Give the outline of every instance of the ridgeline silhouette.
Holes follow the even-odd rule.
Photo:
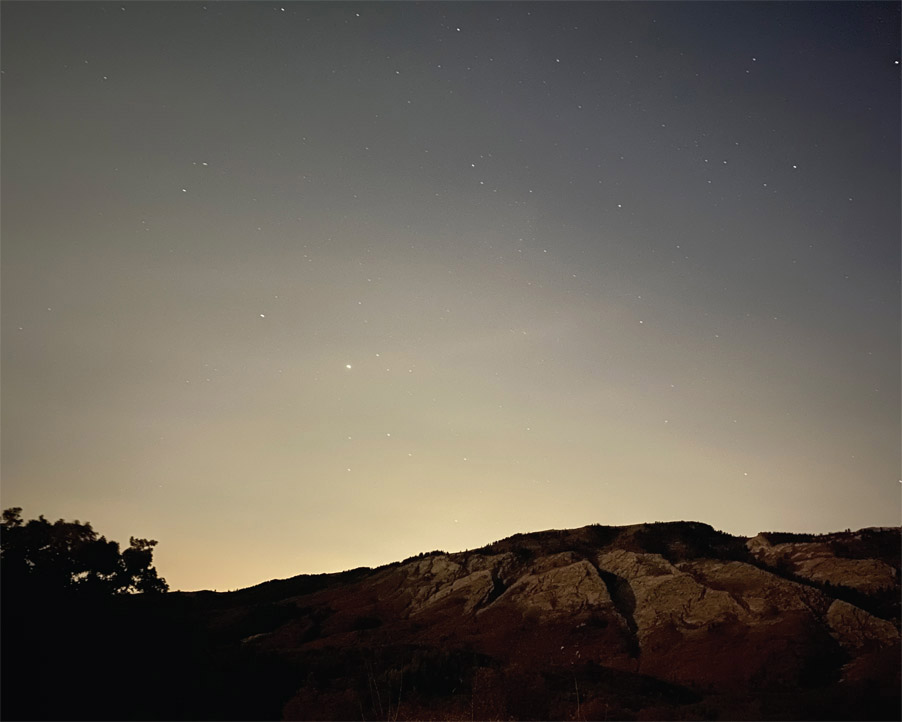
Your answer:
[[[112,546],[86,525],[40,520],[31,528],[44,547],[25,535],[18,509],[3,520],[3,719],[609,719],[898,719],[900,700],[900,528],[874,528],[820,535],[764,533],[752,538],[736,537],[693,521],[522,533],[469,552],[426,552],[382,567],[274,580],[233,592],[167,592],[151,566],[152,542],[138,539],[116,559]]]

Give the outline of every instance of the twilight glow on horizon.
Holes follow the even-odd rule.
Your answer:
[[[80,519],[125,545],[130,535],[157,538],[155,565],[174,589],[236,589],[273,578],[383,564],[423,551],[473,548],[520,531],[662,520],[698,520],[738,535],[770,530],[821,532],[900,523],[900,4],[887,2],[4,2],[2,30],[2,504],[23,507],[25,517]]]

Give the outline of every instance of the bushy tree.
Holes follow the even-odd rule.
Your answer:
[[[97,534],[89,523],[58,521],[51,523],[42,516],[26,522],[21,517],[22,508],[15,507],[4,510],[0,522],[0,571],[6,588],[22,587],[36,591],[70,591],[106,595],[139,592],[166,592],[169,586],[152,565],[153,547],[158,543],[154,540],[131,537],[129,547],[120,553],[119,544]]]

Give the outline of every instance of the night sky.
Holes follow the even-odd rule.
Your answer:
[[[740,535],[766,530],[822,531],[900,524],[900,3],[461,2],[405,3],[26,3],[2,2],[2,503],[33,517],[79,519],[126,545],[130,535],[157,538],[156,565],[175,589],[233,589],[273,578],[385,563],[427,550],[473,548],[511,534],[550,528],[691,518]]]

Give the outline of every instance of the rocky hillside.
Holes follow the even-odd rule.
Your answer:
[[[278,712],[286,719],[893,719],[899,718],[899,605],[900,529],[869,529],[818,536],[764,533],[750,539],[731,536],[700,523],[680,522],[614,527],[597,526],[514,536],[480,549],[452,554],[433,552],[377,569],[275,581],[229,594],[200,593],[193,600],[205,608],[204,622],[220,647],[247,663],[264,661],[284,679]]]
[[[479,549],[456,553],[432,552],[382,567],[272,581],[231,593],[196,592],[118,599],[102,610],[58,606],[41,612],[42,623],[16,625],[29,652],[15,655],[21,683],[6,685],[7,699],[30,718],[477,720],[778,719],[900,719],[900,528],[880,528],[821,535],[762,533],[750,539],[728,535],[701,523],[679,522],[613,527],[598,526],[518,535]]]

